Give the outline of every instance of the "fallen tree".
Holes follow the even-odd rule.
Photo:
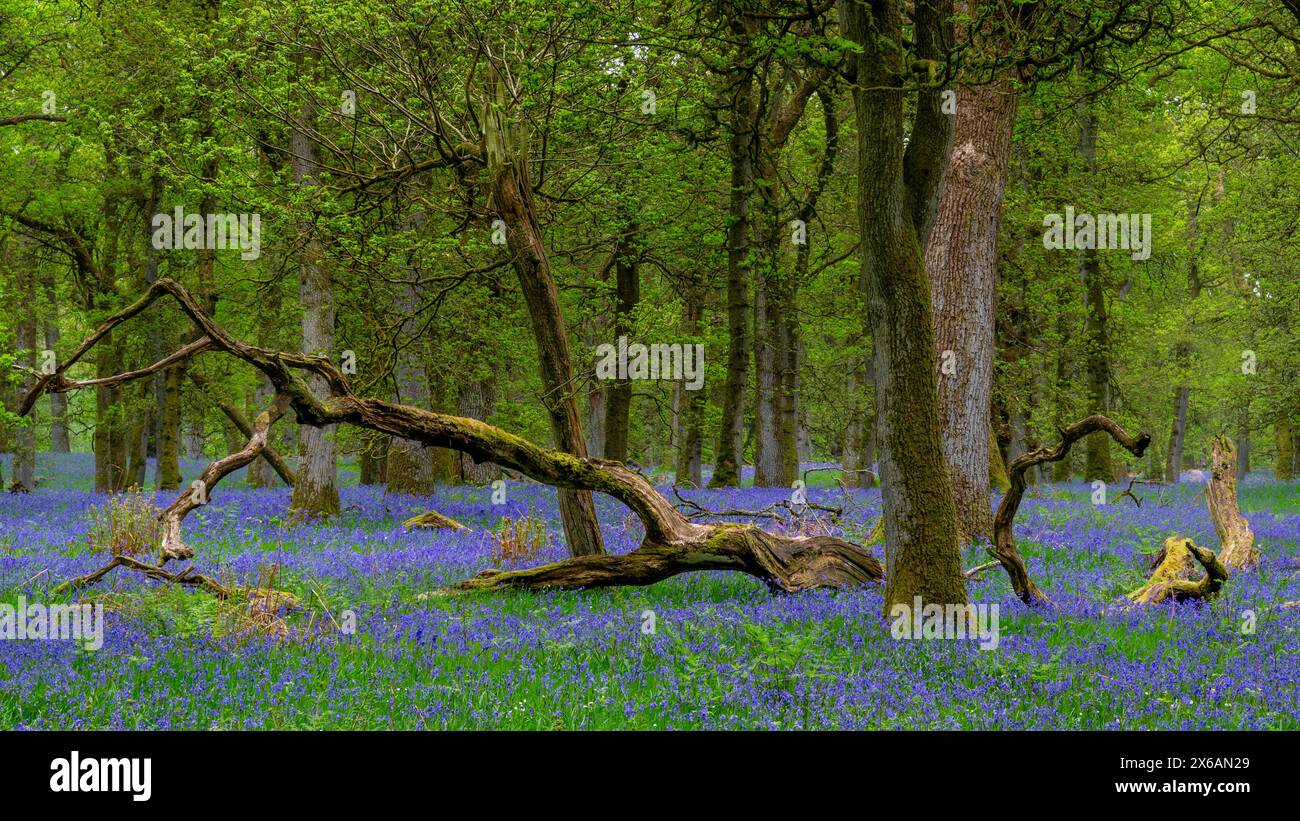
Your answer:
[[[1168,537],[1153,559],[1151,576],[1143,586],[1127,595],[1127,600],[1137,604],[1158,604],[1167,600],[1180,601],[1213,598],[1232,572],[1250,569],[1258,563],[1260,552],[1254,545],[1254,536],[1248,522],[1240,513],[1236,491],[1236,451],[1231,439],[1218,433],[1213,440],[1211,457],[1212,471],[1206,490],[1207,506],[1221,544],[1219,553],[1197,545],[1190,539],[1179,536]],[[1195,580],[1197,564],[1204,569],[1204,576]]]
[[[461,451],[477,462],[492,462],[554,487],[606,493],[622,502],[637,516],[646,531],[641,547],[627,554],[582,556],[535,568],[511,571],[486,571],[452,588],[456,590],[516,588],[547,589],[649,584],[683,572],[713,569],[736,570],[760,578],[774,590],[793,592],[812,588],[854,586],[882,580],[884,570],[868,549],[832,536],[789,536],[768,532],[752,525],[693,522],[674,508],[641,474],[618,462],[579,457],[545,448],[482,422],[353,394],[345,375],[325,357],[265,349],[234,338],[212,319],[185,288],[169,278],[155,281],[138,300],[107,319],[50,373],[31,373],[37,379],[20,404],[20,415],[28,414],[41,394],[144,377],[197,353],[213,350],[233,355],[264,373],[277,393],[271,407],[258,416],[246,447],[212,463],[162,514],[165,530],[158,567],[170,560],[191,558],[193,551],[181,541],[180,524],[188,512],[205,503],[221,478],[264,454],[269,427],[292,406],[300,424],[323,426],[345,423],[429,445]],[[148,367],[111,377],[78,383],[63,375],[116,327],[164,297],[170,297],[199,330],[200,338]],[[308,387],[306,376],[321,377],[330,395],[319,397]],[[91,574],[97,580],[112,567]]]

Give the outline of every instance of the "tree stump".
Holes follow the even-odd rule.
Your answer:
[[[1228,572],[1214,552],[1206,548],[1195,545],[1193,541],[1184,537],[1175,536],[1167,538],[1157,558],[1158,562],[1148,581],[1140,588],[1128,594],[1127,599],[1136,604],[1158,604],[1167,600],[1182,601],[1193,599],[1208,599],[1217,594],[1228,577]],[[1193,580],[1198,562],[1204,568],[1205,576],[1198,580]]]
[[[1206,489],[1207,505],[1221,544],[1219,559],[1228,570],[1242,570],[1252,568],[1259,562],[1260,552],[1254,545],[1254,534],[1248,522],[1240,512],[1236,490],[1236,449],[1232,440],[1222,434],[1217,434],[1213,440],[1211,463],[1211,477]]]

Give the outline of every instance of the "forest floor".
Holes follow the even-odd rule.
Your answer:
[[[91,651],[72,641],[0,641],[0,728],[94,729],[381,728],[764,728],[1013,729],[1300,728],[1300,608],[1277,609],[1300,596],[1300,487],[1253,475],[1240,483],[1240,499],[1264,556],[1258,570],[1231,578],[1215,601],[1131,610],[1116,601],[1145,580],[1147,561],[1166,536],[1180,533],[1217,550],[1201,484],[1142,489],[1139,508],[1112,486],[1110,505],[1094,506],[1084,483],[1032,489],[1021,508],[1016,532],[1030,572],[1058,607],[1031,611],[1016,601],[1001,569],[986,570],[969,585],[973,601],[1000,605],[997,649],[969,640],[896,641],[878,588],[772,596],[761,583],[741,574],[714,572],[681,576],[647,588],[420,598],[493,564],[494,532],[503,516],[541,520],[541,549],[528,564],[563,558],[564,551],[553,490],[512,482],[504,505],[493,505],[490,487],[449,487],[429,499],[385,495],[381,487],[358,487],[348,466],[341,517],[327,524],[287,523],[288,489],[250,489],[234,474],[184,524],[196,569],[232,584],[263,585],[274,565],[278,587],[294,593],[302,605],[255,624],[244,601],[219,602],[207,593],[152,582],[121,570],[74,599],[105,606],[103,646]],[[0,604],[70,601],[52,592],[58,582],[104,564],[86,545],[93,509],[108,498],[91,492],[92,457],[39,455],[37,493],[0,495]],[[844,493],[822,472],[808,491],[810,502],[848,506],[838,532],[862,541],[880,513],[879,491]],[[639,539],[637,520],[610,498],[597,500],[608,550],[630,551]],[[789,490],[684,491],[706,507],[756,509],[788,497]],[[468,526],[468,531],[406,531],[401,521],[432,507]],[[965,556],[968,568],[989,560],[978,548]],[[183,471],[191,479],[202,466],[190,462]]]

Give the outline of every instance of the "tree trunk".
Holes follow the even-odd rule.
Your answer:
[[[858,129],[857,207],[867,311],[874,341],[877,419],[886,542],[885,613],[897,606],[911,608],[916,597],[926,604],[967,603],[952,485],[943,457],[937,395],[933,316],[922,248],[933,224],[953,126],[941,109],[940,88],[928,86],[918,93],[915,118],[908,140],[904,139],[904,90],[917,80],[903,58],[903,12],[897,4],[888,2],[871,6],[842,3],[846,35],[864,49],[854,56],[856,81],[853,92]],[[943,59],[943,44],[951,41],[951,2],[916,4],[914,37],[918,59]]]
[[[1248,417],[1242,420],[1236,439],[1236,447],[1237,455],[1236,470],[1237,476],[1244,479],[1248,476],[1250,469],[1249,453],[1250,449],[1250,435]]]
[[[676,409],[674,434],[675,454],[675,484],[683,486],[697,488],[703,486],[702,471],[703,428],[706,397],[703,389],[688,390],[683,380],[676,383]],[[684,332],[692,342],[699,337],[703,313],[702,294],[696,291],[687,295],[684,307]]]
[[[505,224],[507,242],[530,316],[538,354],[544,398],[557,448],[581,459],[587,456],[574,391],[570,351],[564,319],[535,209],[527,159],[529,139],[522,132],[522,118],[511,118],[516,106],[496,68],[490,68],[491,99],[481,112],[493,207]],[[557,493],[570,556],[602,555],[604,547],[590,490],[566,488]]]
[[[614,344],[632,332],[633,315],[640,298],[639,250],[637,237],[638,227],[627,217],[628,223],[620,228],[620,235],[614,251],[614,268],[616,284],[616,303],[614,327]],[[633,392],[631,379],[619,379],[610,383],[606,391],[603,458],[623,462],[628,461],[630,411]]]
[[[868,488],[874,484],[874,457],[872,444],[874,439],[874,403],[869,393],[871,383],[870,372],[870,357],[854,357],[848,371],[848,410],[845,428],[842,462],[844,470],[843,482],[847,488]]]
[[[1224,566],[1233,571],[1253,568],[1259,562],[1260,552],[1254,545],[1254,535],[1249,523],[1239,510],[1236,486],[1237,454],[1231,441],[1225,435],[1217,434],[1212,444],[1211,467],[1211,477],[1206,488],[1207,505],[1221,545],[1218,555]]]
[[[386,483],[386,468],[389,445],[389,437],[367,433],[362,435],[361,439],[362,443],[359,458],[359,485],[377,485]]]
[[[1002,463],[990,446],[998,232],[1018,99],[1009,80],[957,89],[954,142],[934,230],[925,252],[934,309],[936,357],[950,359],[951,367],[938,373],[938,401],[943,430],[943,452],[952,480],[959,530],[964,541],[991,534],[992,520],[990,467]],[[1007,481],[1003,465],[1000,482]]]
[[[304,353],[328,356],[334,355],[336,309],[330,273],[325,266],[323,245],[312,223],[305,221],[298,226],[304,238],[298,265],[299,295],[302,310],[301,331],[301,349]],[[340,511],[337,485],[336,448],[333,427],[301,426],[299,436],[299,464],[291,500],[291,511],[295,516],[309,518],[334,516]],[[310,131],[314,127],[315,113],[313,105],[307,102],[304,106],[301,124],[292,130],[290,145],[294,178],[303,189],[316,188],[319,167],[316,146]],[[308,386],[313,390],[324,392],[327,386],[319,376],[310,376]]]
[[[480,379],[476,379],[463,385],[460,389],[458,400],[458,412],[460,416],[486,422],[493,412],[496,403],[497,391],[495,377],[490,376]],[[476,462],[466,454],[456,452],[454,456],[458,463],[458,482],[471,485],[487,485],[501,478],[501,470],[497,465],[487,462]]]
[[[1276,452],[1274,466],[1274,476],[1277,481],[1289,481],[1294,478],[1295,449],[1292,421],[1289,412],[1283,411],[1275,415],[1274,426]]]
[[[24,261],[18,268],[20,308],[17,312],[15,342],[20,352],[18,362],[28,369],[37,368],[37,353],[36,349],[37,323],[34,307],[36,291],[31,264]],[[15,436],[13,482],[10,489],[19,492],[29,492],[35,489],[36,428],[34,420],[28,420],[28,424],[18,427]],[[29,376],[24,378],[24,392],[29,391],[34,384],[34,378]]]
[[[70,453],[70,444],[67,420],[67,398],[65,394],[57,393],[50,395],[50,408],[51,420],[50,427],[51,445],[50,449],[52,453]],[[45,348],[55,354],[55,365],[58,365],[57,351],[61,334],[59,323],[59,303],[52,277],[42,284],[50,307],[50,313],[44,324]]]
[[[749,299],[750,258],[749,238],[750,226],[749,201],[754,182],[756,127],[754,121],[754,91],[752,75],[746,74],[736,84],[731,106],[731,134],[728,147],[731,169],[727,240],[727,288],[728,352],[726,376],[723,391],[719,435],[709,487],[738,487],[743,463],[744,397],[748,377],[750,304]]]
[[[164,400],[161,420],[158,465],[159,489],[173,490],[179,487],[181,478],[179,461],[180,455],[181,411],[182,400],[181,391],[181,381],[186,365],[183,363],[166,369],[163,379]]]
[[[407,405],[424,408],[432,408],[430,377],[425,366],[425,353],[419,333],[418,313],[420,298],[415,285],[411,282],[398,284],[394,308],[397,315],[403,318],[396,342],[394,377],[397,390],[397,401]],[[390,437],[385,469],[387,492],[430,496],[435,490],[434,453],[420,443],[398,437]],[[408,276],[418,276],[416,271],[407,271]]]
[[[1109,410],[1110,355],[1108,331],[1108,321],[1103,274],[1096,247],[1079,251],[1080,276],[1086,287],[1087,320],[1086,324],[1088,408],[1090,414],[1106,414]],[[1095,433],[1087,442],[1084,477],[1086,481],[1113,482],[1115,477],[1110,452],[1110,438]],[[1097,173],[1096,148],[1098,121],[1091,103],[1086,101],[1079,104],[1079,151],[1086,165],[1090,189],[1092,176]]]

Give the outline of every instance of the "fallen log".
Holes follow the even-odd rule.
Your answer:
[[[180,524],[187,513],[202,504],[222,477],[254,460],[265,450],[268,427],[291,406],[299,423],[318,427],[347,424],[467,454],[476,462],[490,462],[556,488],[607,493],[624,504],[641,520],[645,535],[640,548],[619,556],[583,556],[532,569],[513,571],[486,571],[452,589],[559,588],[647,584],[683,572],[712,569],[737,570],[761,578],[771,589],[792,592],[817,587],[848,587],[882,580],[884,570],[868,549],[836,537],[775,534],[747,525],[693,522],[675,508],[641,474],[620,463],[580,457],[546,448],[477,420],[449,416],[415,407],[355,395],[345,375],[327,357],[266,349],[246,343],[228,334],[181,284],[166,278],[154,281],[141,298],[104,321],[50,374],[41,374],[20,405],[20,415],[27,415],[44,392],[68,387],[63,373],[120,325],[165,296],[173,299],[207,342],[179,351],[164,361],[172,363],[203,349],[226,352],[263,372],[277,392],[271,408],[259,415],[246,447],[210,464],[193,488],[182,493],[164,513],[162,560],[190,558],[194,552],[181,541]],[[320,377],[329,395],[319,397],[308,384],[308,376]],[[112,378],[122,381],[138,376],[132,374]]]
[[[403,527],[407,529],[417,528],[467,530],[466,526],[434,510],[430,510],[409,518],[403,522]]]

